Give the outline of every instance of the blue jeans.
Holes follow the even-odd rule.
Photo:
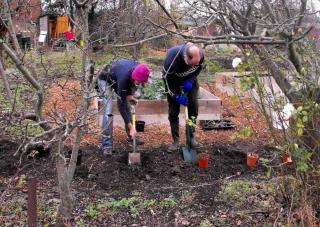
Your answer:
[[[103,116],[101,128],[102,128],[101,138],[102,142],[102,149],[111,148],[112,148],[113,144],[112,136],[113,128],[113,124],[112,103],[112,89],[111,85],[104,80],[102,80],[98,79],[99,95],[102,100],[103,104]]]

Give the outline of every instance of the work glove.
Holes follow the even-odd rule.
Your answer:
[[[183,105],[187,105],[188,103],[188,98],[186,96],[182,95],[176,95],[175,97],[175,101],[180,104]]]
[[[189,80],[185,80],[183,83],[182,87],[184,92],[187,92],[192,90],[192,86],[193,86],[191,81]]]
[[[136,106],[137,104],[137,100],[135,99],[131,99],[130,101],[129,99],[129,104],[133,106]]]
[[[134,106],[137,105],[137,101],[138,103],[137,99],[135,99],[131,94],[130,97],[129,95],[127,99],[129,103],[129,104]]]

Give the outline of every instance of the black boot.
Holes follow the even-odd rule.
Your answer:
[[[190,134],[191,139],[190,144],[191,142],[190,146],[191,144],[191,148],[198,148],[199,146],[199,144],[196,140],[194,135],[195,131],[195,124],[196,124],[195,120],[192,120],[194,124],[194,126],[192,126],[191,135]]]
[[[172,152],[175,151],[177,151],[179,148],[179,123],[174,122],[170,122],[171,132],[172,137],[173,139],[173,143],[169,145],[168,150]]]

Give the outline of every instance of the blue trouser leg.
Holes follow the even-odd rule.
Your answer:
[[[112,148],[113,144],[112,135],[113,129],[113,125],[112,104],[112,89],[110,84],[109,84],[104,80],[99,80],[98,78],[98,83],[100,96],[103,100],[103,116],[101,128],[102,128],[102,134],[101,132],[102,140],[102,147],[103,149],[108,148]]]
[[[128,102],[129,101],[126,101],[125,110],[128,116],[130,116],[132,120],[132,116],[130,105]],[[130,131],[127,125],[125,123],[125,130],[128,138],[131,139],[130,132]],[[117,101],[118,109],[120,109],[121,101],[118,99]]]

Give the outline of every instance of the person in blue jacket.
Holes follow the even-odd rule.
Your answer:
[[[103,154],[107,156],[111,155],[113,146],[112,135],[113,126],[112,121],[113,116],[112,113],[112,88],[115,92],[117,97],[117,103],[118,109],[124,121],[127,135],[127,140],[132,143],[133,137],[136,136],[136,145],[141,145],[145,142],[136,135],[136,131],[132,124],[132,117],[130,108],[130,104],[135,105],[137,101],[134,97],[134,94],[138,86],[143,85],[147,82],[150,72],[150,70],[147,65],[139,63],[133,60],[125,59],[119,59],[113,61],[101,70],[98,77],[98,86],[100,95],[103,99],[104,110],[102,124],[102,144]]]
[[[179,121],[180,105],[188,106],[188,111],[189,119],[195,123],[198,115],[198,101],[197,99],[199,88],[197,77],[204,67],[204,51],[194,44],[190,43],[176,46],[169,49],[164,60],[163,71],[162,73],[165,84],[165,88],[167,93],[167,99],[169,107],[168,114],[173,142],[168,148],[171,152],[179,149]],[[198,144],[194,136],[194,126],[191,136],[191,146],[197,148]]]

